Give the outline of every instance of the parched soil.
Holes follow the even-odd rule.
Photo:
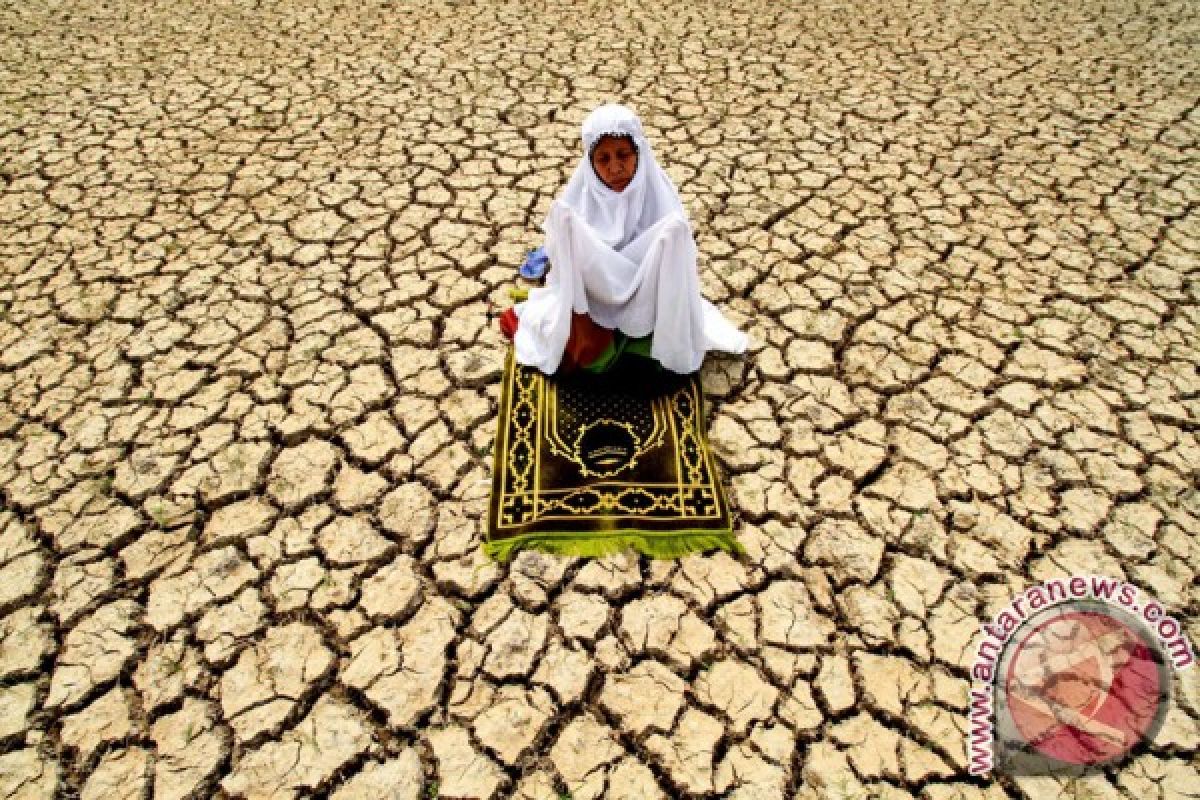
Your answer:
[[[32,798],[526,798],[926,798],[1190,798],[1200,786],[1200,668],[1179,673],[1163,728],[1128,759],[1082,776],[968,776],[968,690],[980,625],[1031,584],[1072,573],[1121,577],[1158,600],[1200,643],[1200,7],[1180,1],[661,2],[43,2],[0,5],[0,800]],[[729,485],[745,560],[718,553],[665,562],[624,555],[589,561],[528,553],[503,566],[480,553],[505,342],[496,323],[549,205],[580,157],[579,124],[591,107],[614,100],[634,107],[696,227],[703,292],[754,339],[746,357],[711,356],[703,369],[712,445]]]

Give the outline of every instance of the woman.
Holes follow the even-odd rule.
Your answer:
[[[649,355],[675,373],[690,373],[700,368],[705,352],[711,348],[739,354],[747,348],[747,336],[734,328],[700,292],[694,237],[674,184],[657,163],[636,114],[622,105],[608,104],[595,109],[582,124],[584,156],[559,199],[555,200],[543,225],[551,268],[545,286],[531,291],[527,300],[515,306],[503,327],[513,336],[517,361],[551,374],[563,367],[585,366],[610,347],[614,330],[633,340],[650,336]]]

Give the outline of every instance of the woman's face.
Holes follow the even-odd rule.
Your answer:
[[[637,152],[630,138],[607,135],[601,138],[592,151],[591,162],[596,173],[607,187],[616,192],[622,192],[633,179],[637,168]]]

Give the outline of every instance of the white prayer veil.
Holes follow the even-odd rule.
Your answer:
[[[583,158],[570,179],[560,199],[573,210],[610,246],[619,250],[659,220],[674,212],[687,216],[674,184],[657,162],[637,116],[631,109],[619,104],[606,104],[595,109],[585,119],[582,126]],[[631,182],[620,193],[608,188],[596,173],[591,163],[591,152],[604,135],[629,136],[637,150],[637,169]]]
[[[748,338],[727,321],[700,292],[694,235],[675,186],[657,162],[636,115],[623,105],[607,104],[596,109],[584,120],[582,132],[584,156],[560,197],[553,202],[543,225],[551,268],[543,287],[531,289],[528,299],[514,307],[520,323],[513,339],[517,361],[551,374],[558,368],[572,328],[572,313],[587,313],[596,324],[637,338],[653,333],[651,356],[673,372],[686,373],[698,370],[708,349],[737,353],[746,351]],[[609,190],[591,165],[591,150],[605,134],[630,136],[638,152],[637,171],[623,192]]]

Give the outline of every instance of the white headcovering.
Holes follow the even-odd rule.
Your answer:
[[[618,250],[663,217],[677,212],[686,218],[686,213],[673,183],[657,162],[637,116],[631,109],[619,104],[607,104],[594,109],[582,123],[583,157],[564,190],[561,200],[584,219],[606,243]],[[631,182],[620,193],[609,189],[597,175],[591,163],[591,150],[604,135],[623,135],[631,138],[637,150],[637,169]]]

